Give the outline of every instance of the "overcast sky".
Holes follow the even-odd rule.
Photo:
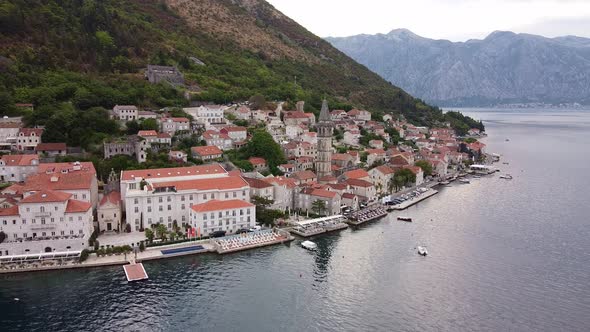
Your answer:
[[[506,30],[544,35],[550,37],[569,35],[590,37],[590,0],[357,0],[267,0],[278,9],[320,37],[333,36],[347,36],[364,33],[370,34],[385,33],[397,28],[406,28],[421,36],[438,39],[449,39],[455,41],[463,41],[473,38],[482,39],[494,30]]]

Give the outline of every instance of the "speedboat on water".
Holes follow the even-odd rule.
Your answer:
[[[499,178],[504,179],[508,179],[510,180],[514,178],[509,174],[503,174],[505,175],[500,175]]]
[[[427,256],[428,254],[427,249],[425,247],[419,246],[418,247],[418,253],[423,256]]]
[[[461,183],[468,184],[471,182],[467,179],[459,179],[460,184]]]
[[[411,222],[412,222],[412,218],[411,217],[399,216],[398,215],[397,219],[402,221]]]
[[[311,241],[305,240],[307,241],[303,241],[301,244],[302,247],[309,250],[314,251],[317,249],[317,244]]]

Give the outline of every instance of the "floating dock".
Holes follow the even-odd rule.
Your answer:
[[[290,232],[299,236],[304,237],[310,237],[316,235],[322,234],[347,228],[349,226],[345,223],[346,219],[343,215],[332,216],[319,218],[308,220],[298,222],[296,226],[290,230]]]
[[[148,279],[148,276],[146,272],[142,263],[133,263],[131,264],[125,265],[123,266],[126,277],[129,282],[136,281],[144,280]]]
[[[405,201],[397,205],[393,205],[392,208],[396,210],[403,210],[424,200],[438,193],[438,191],[433,189],[430,189],[430,190],[418,196],[411,199]]]
[[[387,212],[386,208],[380,205],[375,205],[353,213],[349,218],[350,219],[346,222],[351,225],[357,226],[366,222],[378,219],[387,216],[388,212]]]

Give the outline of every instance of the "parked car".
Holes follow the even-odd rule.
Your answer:
[[[210,237],[214,238],[221,237],[225,236],[226,235],[226,231],[221,230],[219,231],[215,231],[210,234]]]

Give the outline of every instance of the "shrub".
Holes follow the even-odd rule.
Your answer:
[[[89,251],[86,249],[84,249],[81,253],[79,260],[80,262],[84,262],[88,257],[89,255]]]

